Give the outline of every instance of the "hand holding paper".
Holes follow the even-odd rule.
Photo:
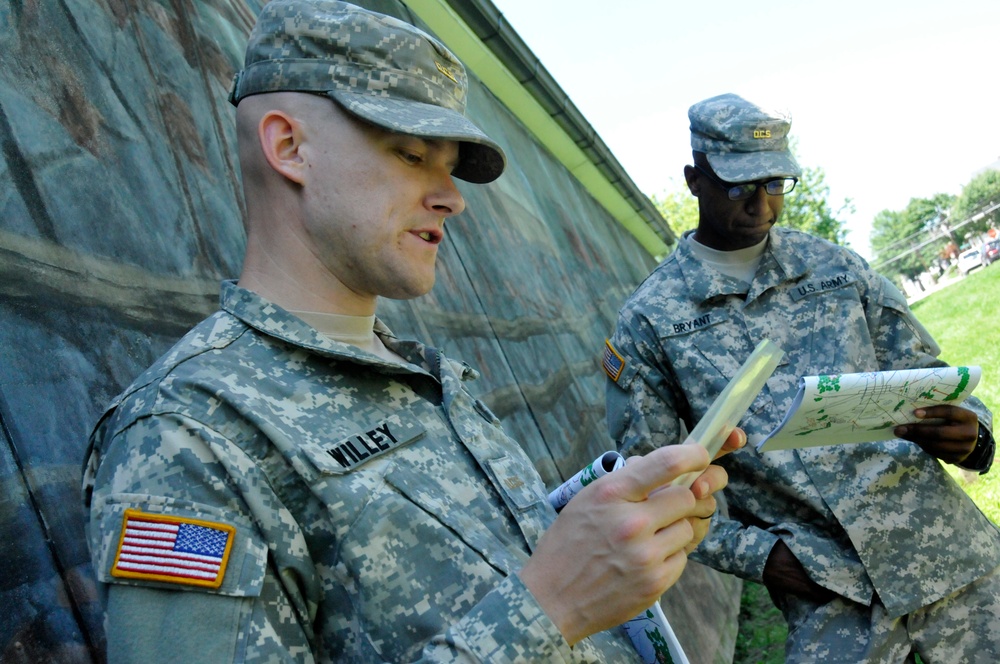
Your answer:
[[[651,607],[625,623],[623,626],[637,652],[646,664],[688,664],[688,660],[657,600]],[[600,477],[625,466],[625,459],[616,452],[606,452],[549,494],[550,503],[556,511],[560,510],[587,485]]]
[[[640,655],[648,662],[671,662],[686,664],[686,658],[658,604],[657,597],[677,580],[686,562],[685,549],[705,535],[705,527],[698,533],[687,523],[690,518],[711,516],[699,513],[713,493],[724,488],[727,478],[722,468],[714,465],[706,472],[708,461],[719,453],[728,440],[737,448],[744,435],[732,432],[777,365],[783,352],[767,339],[756,348],[690,435],[685,445],[661,448],[622,467],[620,454],[606,452],[550,494],[549,500],[560,515],[540,541],[530,560],[521,571],[522,580],[570,643],[624,621],[622,612],[629,604],[635,608],[625,627]],[[705,478],[693,494],[687,490],[698,477]],[[601,488],[587,486],[602,478]],[[650,588],[661,589],[654,595],[648,595]]]
[[[898,437],[914,442],[930,455],[947,463],[954,464],[964,462],[976,446],[979,427],[978,416],[972,411],[959,406],[947,405],[920,407],[914,412],[918,419],[915,423],[896,427],[894,432]]]
[[[707,452],[694,446],[670,446],[630,460],[627,465],[587,485],[566,505],[540,540],[519,575],[536,600],[571,645],[595,632],[618,626],[652,606],[659,596],[677,581],[686,564],[685,548],[693,539],[689,519],[700,515],[705,506],[687,488],[667,486],[675,477],[687,472],[703,472],[709,463]],[[724,471],[707,474],[711,492],[722,490],[726,479]]]
[[[833,375],[807,376],[800,380],[799,391],[782,424],[757,445],[758,450],[765,451],[837,444],[886,440],[896,437],[895,427],[916,422],[914,410],[940,404],[958,405],[972,392],[979,382],[982,370],[977,366],[966,367],[949,367]]]

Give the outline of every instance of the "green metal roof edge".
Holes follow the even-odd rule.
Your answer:
[[[483,83],[581,183],[591,194],[650,254],[658,259],[666,255],[677,239],[651,201],[640,191],[590,125],[489,0],[453,0],[459,11],[447,0],[407,0],[406,4],[458,57]],[[579,136],[575,141],[570,132]]]

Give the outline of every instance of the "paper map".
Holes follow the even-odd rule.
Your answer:
[[[982,370],[977,366],[965,367],[950,367],[818,376],[810,376],[800,379],[798,394],[782,424],[757,445],[759,452],[836,444],[887,440],[895,437],[893,430],[898,425],[917,421],[913,414],[915,408],[945,403],[957,405],[970,395],[979,382]]]
[[[705,446],[711,457],[715,456],[778,365],[783,353],[773,342],[764,339],[755,349],[716,399],[685,441],[685,444],[699,444]],[[657,601],[647,610],[622,625],[645,664],[690,664],[658,601]],[[548,499],[554,510],[559,511],[583,488],[600,477],[624,467],[626,461],[616,452],[606,452],[550,493]],[[690,472],[677,478],[670,484],[689,486],[700,472]]]

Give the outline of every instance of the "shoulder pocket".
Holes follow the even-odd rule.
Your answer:
[[[510,456],[502,457],[488,460],[487,465],[495,484],[503,493],[512,507],[520,511],[524,511],[541,502],[545,496],[538,478],[537,471],[526,461],[522,462]]]

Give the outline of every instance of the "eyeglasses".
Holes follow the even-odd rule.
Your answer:
[[[711,172],[695,164],[694,167],[703,174],[721,187],[726,190],[729,199],[735,201],[748,199],[754,196],[758,188],[763,187],[767,194],[774,196],[782,196],[792,191],[798,182],[798,177],[778,178],[761,182],[753,182],[736,184],[724,182]]]

